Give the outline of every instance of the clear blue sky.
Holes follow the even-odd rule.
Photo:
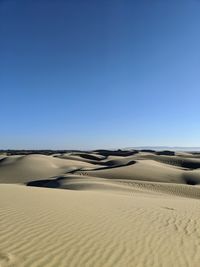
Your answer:
[[[0,0],[0,124],[0,148],[78,148],[83,149],[91,148],[139,146],[145,145],[200,146],[200,0],[194,0],[59,0],[55,1],[47,0]]]

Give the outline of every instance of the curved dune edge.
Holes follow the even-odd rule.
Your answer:
[[[164,195],[151,195],[141,190],[140,194],[136,193],[124,195],[106,193],[105,191],[85,191],[55,190],[21,186],[17,185],[6,185],[2,184],[0,188],[0,226],[1,230],[0,241],[0,266],[31,267],[38,266],[64,266],[74,267],[79,266],[86,267],[90,266],[99,267],[106,266],[110,267],[114,266],[118,267],[125,266],[131,267],[140,266],[199,266],[200,254],[199,200],[175,197]]]
[[[108,179],[88,176],[80,175],[66,175],[58,178],[42,180],[34,181],[27,183],[28,186],[37,187],[51,188],[84,191],[103,191],[108,192],[112,194],[130,195],[134,193],[140,193],[142,192],[147,194],[162,195],[169,195],[179,197],[185,197],[189,198],[200,199],[200,187],[182,184],[153,182],[143,181],[137,180],[115,179]]]
[[[158,153],[154,152],[114,151],[101,150],[92,152],[80,152],[50,155],[3,155],[0,159],[0,267],[110,267],[114,267],[184,266],[199,267],[200,257],[200,224],[199,220],[200,202],[200,179],[199,156],[187,153],[171,154],[167,152]]]

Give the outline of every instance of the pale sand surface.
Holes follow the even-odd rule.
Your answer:
[[[41,155],[9,156],[1,155],[0,161],[0,267],[63,267],[147,267],[151,266],[166,267],[187,266],[196,267],[200,266],[200,167],[200,157],[187,153],[178,153],[174,156],[160,155],[144,152],[126,156],[105,155],[98,152],[82,153],[56,154],[56,157]]]

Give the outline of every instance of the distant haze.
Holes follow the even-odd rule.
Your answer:
[[[200,147],[173,147],[157,146],[158,147],[154,146],[156,147],[149,146],[146,146],[142,147],[134,147],[134,149],[143,150],[143,149],[156,150],[165,150],[180,151],[196,151],[196,152],[200,151]]]

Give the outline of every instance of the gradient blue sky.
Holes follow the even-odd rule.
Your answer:
[[[48,0],[29,1],[17,0],[0,0],[0,110],[1,114],[0,129],[0,148],[31,148],[86,149],[91,148],[139,146],[145,145],[200,146],[200,0],[194,0],[63,0],[52,1]]]

